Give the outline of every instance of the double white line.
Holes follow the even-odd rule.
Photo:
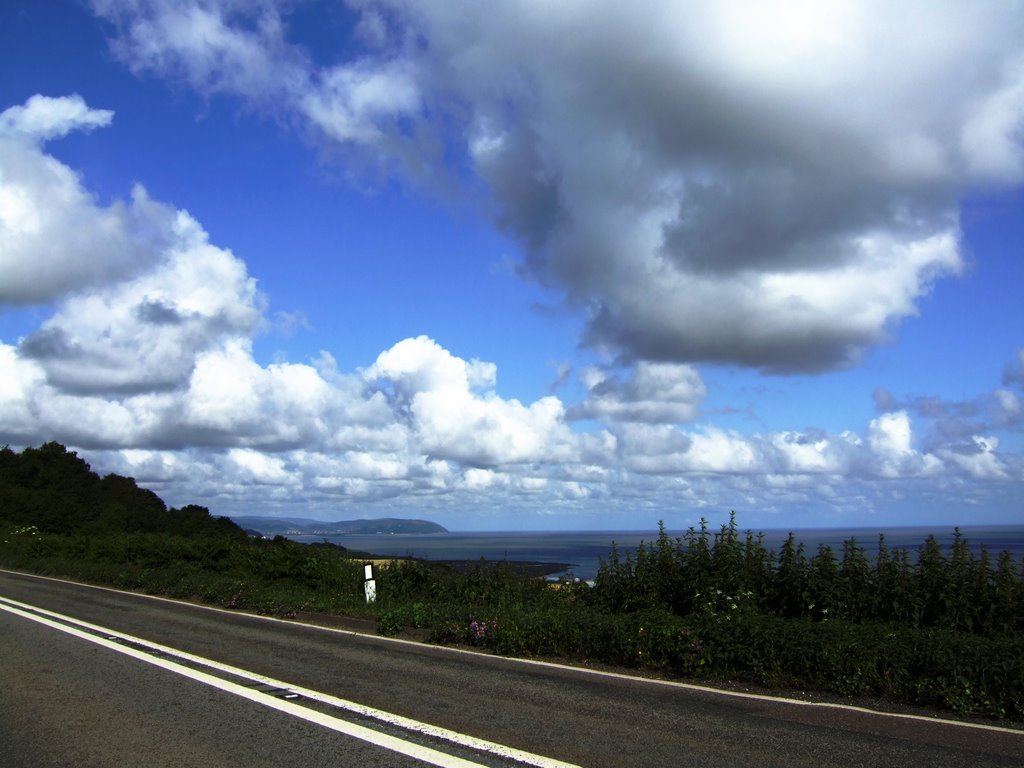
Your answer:
[[[244,670],[4,597],[0,597],[0,610],[19,616],[251,701],[323,727],[441,768],[478,768],[482,764],[339,718],[296,703],[298,696],[359,716],[370,718],[388,726],[517,763],[542,768],[579,768],[572,764],[545,757],[428,724]],[[237,682],[195,668],[204,667],[243,681]],[[274,694],[254,689],[253,684],[274,689]]]

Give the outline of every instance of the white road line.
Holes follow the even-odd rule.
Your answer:
[[[853,705],[743,692],[684,682],[632,675],[533,659],[501,656],[468,649],[431,645],[431,651],[482,657],[491,660],[552,669],[602,678],[614,679],[637,684],[675,688],[722,696],[812,708],[831,709],[861,713],[882,718],[906,720],[1024,736],[1024,730],[932,716],[882,711]],[[160,601],[215,612],[296,626],[297,622],[158,596],[122,590],[63,579],[0,569],[0,573],[25,576],[146,599]],[[423,647],[424,643],[398,638],[386,637],[303,622],[297,625],[319,631],[365,638],[381,642]]]
[[[236,676],[249,681],[287,690],[306,698],[408,730],[447,741],[454,744],[540,768],[579,768],[574,765],[480,739],[362,705],[207,659],[8,598],[0,596],[0,609],[184,676],[260,704],[339,732],[442,768],[477,768],[481,765],[443,752],[409,742],[254,690],[250,688],[180,664],[170,659],[154,656],[147,651],[124,645],[111,638],[117,638],[186,661]],[[100,637],[92,632],[99,632],[108,637]]]

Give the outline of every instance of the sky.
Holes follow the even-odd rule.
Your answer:
[[[963,3],[790,0],[692,2],[340,0],[5,0],[0,11],[0,444],[19,449],[56,439],[100,471],[129,475],[173,505],[202,504],[216,514],[348,519],[391,516],[429,518],[454,530],[677,529],[736,513],[741,528],[1022,524],[1024,509],[1024,5],[1008,2]]]

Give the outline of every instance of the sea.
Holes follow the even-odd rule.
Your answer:
[[[585,580],[596,577],[602,559],[607,560],[613,542],[621,557],[634,553],[641,542],[651,542],[657,539],[658,531],[483,532],[452,532],[428,534],[374,534],[331,536],[291,536],[294,540],[304,542],[328,541],[353,550],[384,556],[411,557],[436,561],[457,560],[522,561],[550,564],[549,578],[573,577]],[[884,534],[886,546],[906,549],[913,555],[931,534],[948,554],[955,531],[930,527],[895,527],[890,528],[830,528],[793,530],[796,540],[804,544],[808,556],[813,555],[821,545],[829,546],[841,557],[843,543],[853,537],[872,559],[877,554],[879,534]],[[1024,563],[1024,526],[963,526],[959,530],[977,556],[984,544],[995,564],[1001,551],[1009,551],[1019,567]],[[764,534],[764,545],[777,552],[791,531],[779,529],[756,531]],[[685,532],[668,530],[670,537],[682,536]]]

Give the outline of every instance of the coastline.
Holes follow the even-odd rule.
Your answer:
[[[601,560],[608,560],[613,542],[621,558],[632,555],[640,542],[651,543],[657,539],[658,531],[470,532],[451,531],[443,534],[352,535],[323,537],[305,535],[289,537],[300,543],[332,543],[353,552],[373,552],[381,558],[402,559],[411,558],[428,562],[485,561],[489,562],[528,563],[532,572],[549,576],[564,574],[589,579],[596,577]],[[889,528],[794,528],[793,532],[798,542],[804,544],[806,553],[811,557],[822,545],[831,547],[836,557],[841,557],[844,540],[854,538],[870,560],[876,557],[879,534],[884,534],[886,547],[906,548],[913,557],[931,532],[947,554],[957,526],[936,525]],[[1009,550],[1018,564],[1024,563],[1024,526],[965,526],[959,527],[977,558],[981,545],[987,546],[989,556],[995,560],[1003,549]],[[788,530],[776,528],[753,532],[764,534],[766,547],[777,552],[788,535]],[[669,529],[670,537],[682,536],[686,532]],[[717,530],[710,528],[708,533],[713,537]]]

